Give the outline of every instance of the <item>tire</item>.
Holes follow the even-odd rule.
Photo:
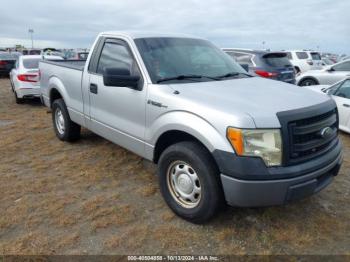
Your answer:
[[[72,142],[77,140],[80,138],[80,134],[81,126],[71,121],[67,108],[63,99],[58,99],[53,102],[52,107],[52,119],[55,133],[58,138],[63,141],[67,141]]]
[[[23,104],[24,103],[24,99],[20,98],[18,98],[16,91],[13,91],[14,93],[15,100],[16,104]]]
[[[165,201],[175,214],[184,219],[193,223],[199,224],[204,223],[211,219],[220,209],[225,204],[218,170],[216,165],[209,152],[201,145],[195,142],[186,141],[172,145],[163,152],[159,160],[158,167],[158,173],[161,192]],[[192,200],[184,198],[191,195]]]
[[[300,81],[299,86],[307,86],[318,85],[318,82],[315,80],[311,78],[305,78],[307,79],[302,79],[304,80]]]

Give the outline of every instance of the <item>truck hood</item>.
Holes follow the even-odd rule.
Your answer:
[[[244,78],[220,81],[200,82],[181,84],[174,84],[170,85],[171,88],[179,91],[182,98],[195,103],[202,107],[214,109],[216,111],[236,117],[237,114],[244,113],[250,116],[253,120],[256,126],[260,128],[272,128],[281,127],[276,114],[279,112],[303,108],[322,103],[330,99],[327,96],[301,87],[273,80],[270,80],[258,77],[252,77],[250,78]]]

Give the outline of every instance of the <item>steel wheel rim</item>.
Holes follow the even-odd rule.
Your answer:
[[[196,172],[190,165],[185,162],[181,161],[175,161],[170,164],[166,174],[167,178],[167,185],[170,192],[174,200],[180,205],[185,208],[192,208],[197,207],[201,199],[201,184],[198,176]]]
[[[58,131],[61,135],[63,135],[65,131],[65,122],[62,112],[58,107],[55,112],[55,121],[56,127]]]

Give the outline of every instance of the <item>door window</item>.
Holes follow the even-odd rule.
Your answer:
[[[103,74],[106,68],[111,68],[128,69],[132,75],[140,75],[136,63],[130,53],[128,49],[124,44],[117,42],[105,42],[105,43],[100,56],[97,68],[97,74]]]
[[[296,56],[300,59],[308,59],[308,54],[305,52],[296,52]]]

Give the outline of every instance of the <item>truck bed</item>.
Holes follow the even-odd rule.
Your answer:
[[[46,63],[68,68],[77,70],[82,71],[83,71],[86,61],[87,60],[44,60],[40,62],[42,63]]]

